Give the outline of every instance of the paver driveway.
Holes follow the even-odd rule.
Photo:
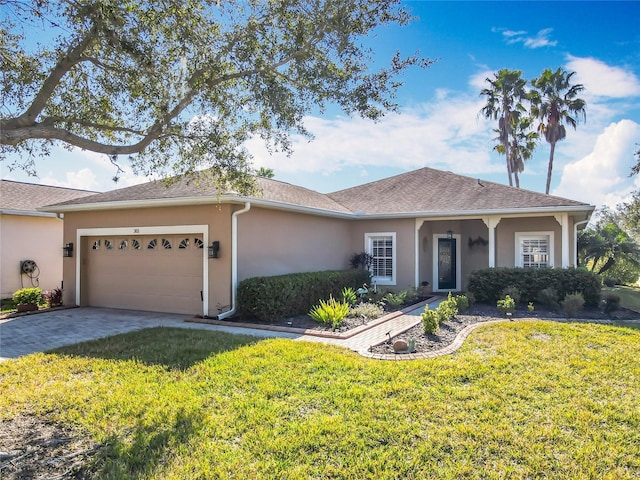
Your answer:
[[[0,361],[29,354],[48,350],[62,346],[150,327],[161,326],[213,330],[264,337],[276,337],[296,338],[300,335],[262,330],[191,323],[186,323],[184,319],[191,318],[184,315],[99,308],[83,307],[50,311],[11,319],[0,320]]]

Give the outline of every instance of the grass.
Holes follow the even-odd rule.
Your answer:
[[[64,348],[47,354],[36,354],[0,364],[0,419],[25,412],[76,426],[107,446],[99,465],[99,478],[170,479],[213,478],[297,479],[552,478],[620,479],[640,477],[640,331],[600,325],[525,321],[483,326],[474,333],[456,354],[429,360],[405,362],[377,362],[336,347],[279,339],[262,340],[203,331],[156,328]]]
[[[640,287],[628,286],[618,286],[614,287],[603,287],[602,291],[611,291],[617,293],[621,298],[621,305],[624,307],[637,312],[640,312]]]

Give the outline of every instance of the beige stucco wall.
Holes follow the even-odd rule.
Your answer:
[[[238,216],[238,280],[258,276],[270,276],[291,273],[343,269],[348,268],[348,261],[351,253],[347,247],[351,242],[350,223],[346,220],[252,207],[250,211]]]
[[[496,229],[496,266],[501,267],[511,267],[515,266],[515,236],[516,232],[522,233],[529,232],[545,232],[550,231],[554,233],[554,267],[561,267],[562,263],[562,251],[561,244],[562,236],[561,227],[554,217],[551,216],[547,217],[515,218],[503,218],[498,225]],[[572,235],[573,225],[571,222],[570,229],[570,243]]]
[[[62,253],[63,221],[57,218],[34,216],[12,215],[0,215],[0,294],[2,298],[11,297],[14,292],[23,287],[32,287],[31,279],[20,273],[21,260],[34,260],[41,271],[34,283],[45,291],[61,287],[63,262]]]
[[[64,229],[64,243],[73,242],[75,247],[77,230],[89,228],[146,227],[184,225],[209,225],[208,234],[210,242],[216,240],[220,241],[219,259],[208,259],[209,277],[209,315],[218,315],[216,305],[229,305],[231,300],[231,290],[230,286],[231,272],[231,205],[202,205],[196,206],[130,209],[90,212],[69,212],[65,214]],[[64,258],[64,303],[75,304],[76,292],[75,293],[76,278],[75,267],[77,248],[73,258]],[[87,251],[88,245],[85,240],[80,251]],[[86,289],[87,285],[83,282],[80,290]]]
[[[382,288],[393,290],[402,290],[415,286],[415,264],[414,260],[415,244],[415,219],[393,219],[389,220],[359,220],[351,222],[351,250],[348,255],[361,252],[365,250],[365,233],[370,234],[392,232],[396,232],[396,268],[397,272],[396,279],[396,285],[385,286]]]

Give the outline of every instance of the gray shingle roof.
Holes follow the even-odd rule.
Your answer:
[[[577,207],[584,206],[586,210],[590,206],[584,203],[468,177],[429,168],[428,167],[329,194],[328,196],[353,211],[368,214],[438,213],[544,207]]]
[[[110,202],[127,202],[145,200],[180,198],[204,198],[209,197],[215,200],[218,191],[211,181],[203,178],[189,180],[182,178],[173,182],[153,181],[142,184],[115,190],[80,199],[73,199],[59,204],[59,206],[89,204],[96,204]],[[348,209],[325,195],[318,192],[284,182],[258,177],[256,181],[261,193],[257,198],[279,203],[342,213],[350,213]]]
[[[325,195],[315,191],[280,181],[257,177],[257,183],[262,193],[255,199],[280,204],[284,207],[295,206],[342,214],[361,213],[368,215],[381,215],[442,214],[526,208],[563,207],[582,207],[586,210],[592,209],[588,204],[499,184],[429,168],[428,167]],[[218,197],[218,191],[211,181],[201,177],[199,182],[182,178],[168,184],[162,181],[155,181],[81,198],[71,199],[54,206],[86,205],[90,208],[92,204],[142,201],[168,199],[210,198],[213,203]]]
[[[52,186],[43,185],[7,180],[0,180],[0,209],[30,212],[36,212],[39,207],[92,195],[97,192]]]

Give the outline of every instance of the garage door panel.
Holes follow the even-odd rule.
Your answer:
[[[87,305],[142,310],[194,314],[202,313],[201,291],[203,287],[203,253],[201,235],[154,235],[127,238],[119,237],[90,238],[88,244],[87,262],[82,273],[86,277],[84,297]],[[155,245],[154,249],[146,248],[150,243]]]

